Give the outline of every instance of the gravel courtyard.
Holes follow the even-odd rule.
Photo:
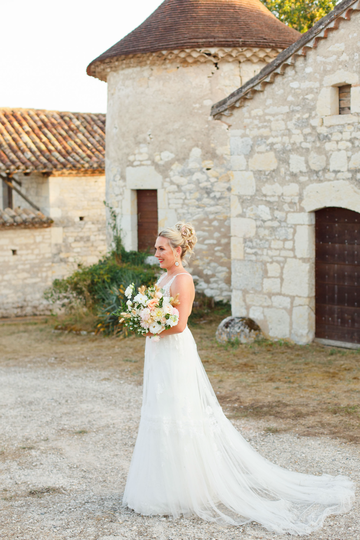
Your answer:
[[[113,371],[82,372],[59,368],[12,367],[1,368],[1,456],[1,493],[0,538],[31,540],[79,539],[104,540],[149,538],[168,539],[268,539],[276,537],[256,524],[238,528],[222,527],[193,519],[144,518],[121,508],[121,497],[137,430],[141,401],[141,387],[113,377]],[[261,424],[246,420],[235,422],[249,441],[265,456],[277,463],[298,471],[316,473],[347,474],[360,485],[360,454],[358,446],[325,438],[309,438],[288,434],[273,434],[262,431]],[[310,538],[343,540],[360,539],[360,509],[358,503],[349,515],[328,517],[325,527]],[[288,534],[276,538],[291,538]]]

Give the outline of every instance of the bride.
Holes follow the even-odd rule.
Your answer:
[[[241,525],[247,522],[256,521],[271,531],[279,533],[308,534],[321,526],[328,515],[350,511],[354,498],[355,485],[345,476],[312,476],[287,470],[273,464],[257,453],[233,426],[223,413],[200,360],[194,339],[187,325],[195,294],[192,277],[184,268],[182,262],[186,254],[191,254],[197,240],[192,225],[181,223],[160,232],[155,245],[160,267],[166,270],[158,282],[167,296],[179,295],[181,303],[178,307],[180,316],[178,325],[162,333],[159,343],[146,338],[143,397],[140,426],[124,493],[122,504],[144,515],[170,515],[174,517],[196,515],[203,519],[224,524]]]

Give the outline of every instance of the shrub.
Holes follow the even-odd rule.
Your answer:
[[[116,227],[115,214],[110,208],[113,228],[113,249],[95,264],[89,266],[80,265],[74,273],[63,279],[55,279],[50,288],[45,291],[45,298],[52,303],[56,303],[70,312],[81,307],[94,314],[100,319],[96,330],[108,333],[118,333],[122,331],[122,327],[115,316],[111,315],[114,310],[119,309],[124,300],[124,292],[126,287],[133,282],[137,288],[142,285],[151,286],[157,279],[158,268],[152,267],[144,262],[149,253],[126,251],[122,244],[120,232]]]

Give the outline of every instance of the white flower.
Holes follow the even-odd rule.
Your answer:
[[[144,307],[146,304],[148,299],[147,296],[140,293],[138,293],[134,298],[134,302],[136,302],[142,304]]]
[[[126,304],[129,310],[132,306],[132,304],[131,300],[128,300],[126,303]]]
[[[126,289],[124,294],[127,298],[131,298],[134,288],[134,284],[129,285]]]
[[[176,315],[171,315],[169,319],[167,320],[167,324],[168,324],[172,327],[177,325],[178,321],[178,316]]]
[[[149,331],[153,334],[157,334],[162,328],[162,326],[157,323],[152,323],[149,328]]]

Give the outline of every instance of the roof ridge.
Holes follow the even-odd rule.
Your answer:
[[[232,114],[224,112],[234,107],[238,107],[241,100],[251,91],[257,91],[255,86],[274,82],[276,74],[284,64],[293,65],[295,61],[295,56],[305,56],[306,52],[303,49],[316,46],[316,40],[327,38],[327,30],[335,30],[336,21],[344,12],[351,11],[360,10],[360,0],[342,0],[334,9],[316,23],[313,27],[300,37],[297,41],[281,52],[278,56],[251,79],[224,99],[214,104],[211,109],[211,114],[213,117]],[[333,22],[334,24],[332,28],[328,28]],[[352,8],[356,3],[359,7]],[[259,87],[258,92],[264,89]],[[270,78],[271,74],[274,77]],[[283,71],[287,68],[285,66]]]

